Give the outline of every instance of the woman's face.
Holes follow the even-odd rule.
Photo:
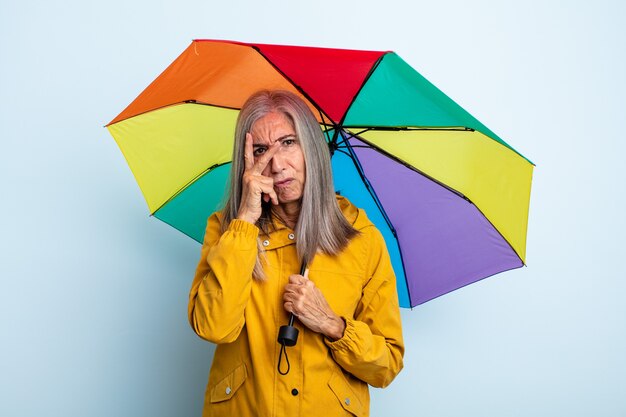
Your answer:
[[[299,139],[291,122],[284,114],[273,111],[255,122],[250,129],[253,141],[253,150],[255,161],[269,149],[275,142],[279,148],[267,165],[262,174],[273,179],[275,192],[281,205],[287,205],[291,203],[299,203],[303,193],[306,175],[306,170],[304,158]]]

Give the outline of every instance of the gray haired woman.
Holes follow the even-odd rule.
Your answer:
[[[386,387],[401,369],[404,349],[394,275],[382,235],[362,211],[334,192],[329,152],[318,122],[304,101],[294,94],[284,91],[262,91],[251,96],[241,109],[237,122],[229,194],[224,209],[209,217],[200,259],[190,293],[189,318],[192,328],[201,337],[217,344],[206,391],[203,416],[276,416],[313,415],[322,411],[331,416],[348,415],[365,416],[369,414],[368,385]],[[287,322],[290,313],[297,317],[295,326],[300,332],[298,343],[287,349],[288,357],[283,358],[284,347],[277,343],[279,328]],[[297,273],[303,264],[308,266],[304,274]]]

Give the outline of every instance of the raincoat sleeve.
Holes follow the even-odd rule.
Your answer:
[[[343,337],[335,341],[325,340],[332,353],[334,360],[346,371],[365,382],[375,387],[387,387],[403,367],[404,346],[395,277],[382,235],[375,227],[371,227],[367,237],[371,241],[371,246],[366,273],[370,277],[363,289],[362,297],[357,306],[354,318],[344,317],[346,326]]]
[[[245,323],[244,311],[250,296],[252,283],[252,273],[257,256],[257,238],[260,231],[256,226],[242,220],[234,219],[222,235],[219,216],[214,213],[208,221],[200,259],[191,288],[188,307],[188,318],[193,329],[200,337],[214,343],[228,343],[234,341],[238,336]]]

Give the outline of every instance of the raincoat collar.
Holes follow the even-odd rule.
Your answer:
[[[272,228],[267,235],[262,231],[259,236],[261,240],[262,247],[266,250],[271,250],[280,248],[286,246],[295,244],[297,237],[292,229],[283,224],[276,216],[272,216]],[[348,221],[355,229],[360,230],[372,224],[363,211],[354,206],[347,198],[337,195],[337,202],[341,211]]]

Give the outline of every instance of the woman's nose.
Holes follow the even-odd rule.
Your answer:
[[[285,162],[284,157],[279,150],[278,152],[274,154],[274,155],[269,163],[269,165],[271,168],[272,173],[277,173],[281,172],[284,168],[285,166]]]

